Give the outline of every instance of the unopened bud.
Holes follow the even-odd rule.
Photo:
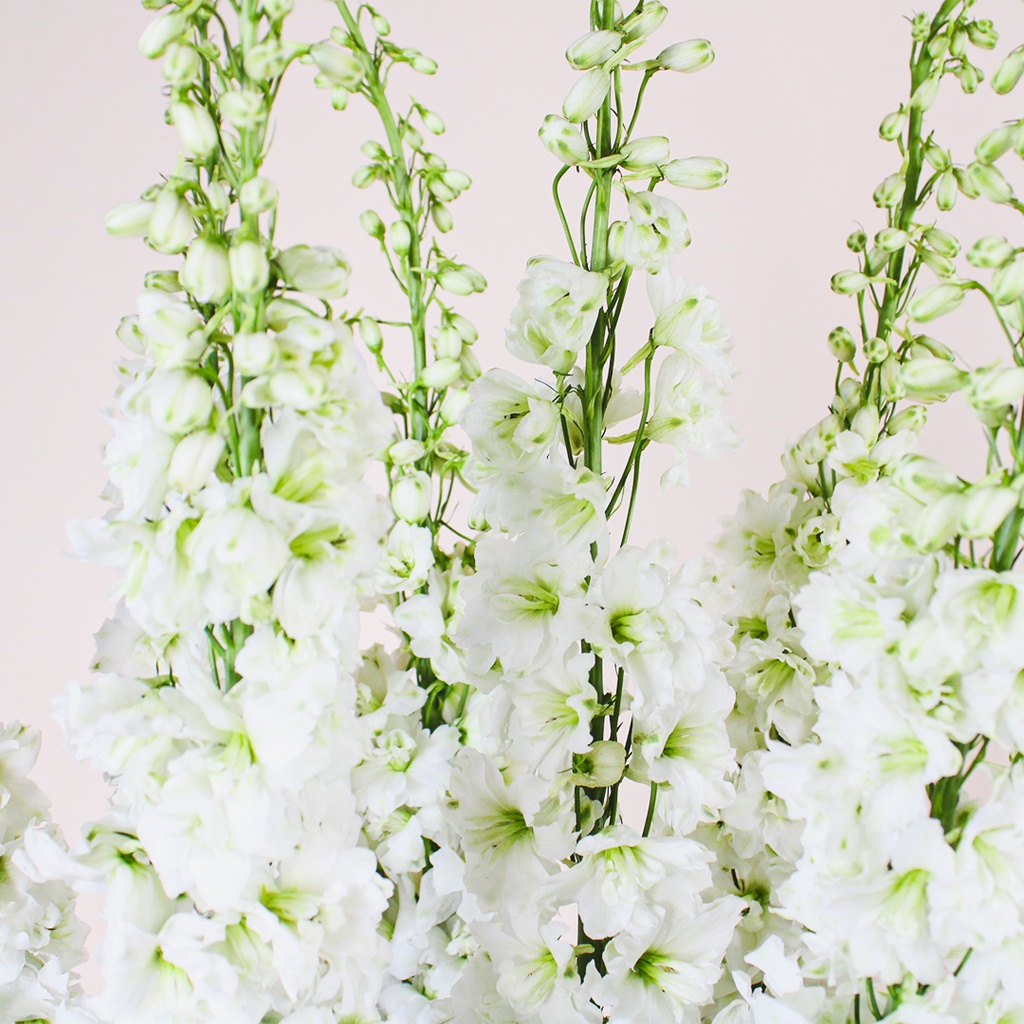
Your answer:
[[[939,76],[933,76],[926,79],[915,89],[910,101],[910,105],[920,111],[927,111],[933,104],[938,96],[940,81]]]
[[[278,201],[279,195],[278,190],[272,182],[265,178],[255,177],[245,182],[241,187],[239,193],[239,198],[243,211],[248,214],[260,214],[274,208]]]
[[[474,344],[479,338],[479,334],[474,324],[461,314],[455,313],[450,313],[446,319],[446,322],[457,331],[465,344],[470,345]]]
[[[255,90],[228,90],[222,94],[218,101],[218,108],[223,118],[238,130],[250,130],[261,124],[266,115],[263,94]]]
[[[152,201],[136,200],[118,205],[107,213],[104,220],[104,225],[107,232],[115,237],[141,237],[147,234],[154,205]]]
[[[171,43],[181,39],[189,28],[188,18],[178,8],[160,15],[146,27],[139,40],[138,47],[143,56],[153,59],[162,55]]]
[[[831,278],[830,285],[832,290],[838,294],[847,295],[857,294],[865,290],[871,283],[871,279],[861,271],[848,270],[838,272]]]
[[[923,264],[933,271],[939,278],[952,278],[956,276],[956,267],[952,260],[941,254],[926,248],[921,248],[918,253]]]
[[[420,117],[425,128],[432,134],[436,136],[442,135],[445,131],[446,126],[440,115],[429,109],[424,108],[420,110]]]
[[[707,190],[723,186],[728,180],[729,169],[725,161],[712,157],[695,156],[671,160],[661,168],[666,181],[675,186],[698,190]]]
[[[863,346],[865,356],[870,364],[878,364],[883,362],[890,354],[890,350],[888,342],[884,339],[878,336],[868,337]]]
[[[279,21],[291,13],[294,5],[294,0],[262,0],[262,8],[267,17],[273,21]]]
[[[563,104],[563,114],[568,121],[577,123],[587,120],[599,110],[609,93],[611,82],[611,75],[598,66],[583,73],[569,92]]]
[[[619,50],[622,44],[622,37],[620,33],[608,30],[590,32],[576,40],[567,50],[565,56],[570,65],[581,71],[603,64]]]
[[[1024,73],[1024,46],[1019,46],[1010,52],[1003,60],[993,75],[991,83],[994,91],[999,94],[1005,94],[1011,91]]]
[[[1015,403],[1024,397],[1024,367],[1015,366],[1011,367],[990,366],[976,370],[971,373],[969,382],[964,390],[967,401],[974,409],[992,409]]]
[[[463,346],[463,341],[458,332],[452,326],[445,326],[440,329],[434,342],[434,351],[438,358],[456,360],[460,357]]]
[[[224,247],[216,241],[197,237],[190,246],[179,274],[180,283],[199,303],[220,303],[231,293],[231,278],[228,255]]]
[[[418,73],[428,76],[435,74],[438,68],[437,62],[433,59],[420,53],[416,53],[409,61],[410,67]]]
[[[626,40],[630,42],[647,38],[659,28],[667,16],[667,8],[657,0],[646,0],[639,12],[631,15],[622,24]]]
[[[216,125],[209,113],[205,108],[191,101],[178,101],[170,104],[169,111],[172,122],[178,130],[182,143],[189,152],[198,157],[204,159],[213,153],[218,147],[219,137]]]
[[[167,187],[162,190],[154,203],[146,233],[146,239],[149,245],[157,251],[166,254],[180,253],[186,248],[193,234],[193,225],[191,209],[186,201],[174,189]]]
[[[958,195],[958,182],[953,170],[950,168],[943,171],[940,175],[936,187],[936,203],[940,211],[947,212],[954,208]]]
[[[482,372],[482,368],[478,358],[471,348],[464,347],[459,358],[460,373],[463,380],[470,383],[479,378]]]
[[[904,363],[902,369],[902,378],[908,394],[912,397],[923,401],[944,401],[948,396],[961,389],[969,379],[968,373],[959,370],[948,361],[931,357],[919,357]]]
[[[874,444],[878,437],[880,426],[880,415],[876,404],[872,403],[859,408],[851,419],[850,429],[861,437],[869,445]]]
[[[277,347],[267,332],[260,332],[239,332],[233,337],[231,345],[234,364],[238,372],[248,377],[255,377],[267,373],[277,364]]]
[[[949,152],[936,144],[935,142],[930,139],[925,142],[924,149],[924,156],[928,163],[937,171],[942,172],[952,168],[952,160]]]
[[[979,48],[989,50],[994,48],[998,41],[998,33],[990,19],[980,19],[968,23],[966,27],[967,34],[971,43]]]
[[[211,386],[196,375],[183,370],[176,369],[156,374],[146,386],[144,393],[144,400],[154,424],[161,432],[171,435],[185,435],[207,424],[213,411]]]
[[[427,448],[422,441],[410,438],[398,441],[391,445],[388,451],[388,457],[394,466],[410,466],[424,458],[427,453]]]
[[[389,35],[391,30],[390,24],[386,18],[378,13],[374,12],[371,19],[371,23],[375,33],[379,36],[383,37]]]
[[[429,516],[431,505],[431,478],[423,471],[414,471],[401,476],[392,484],[390,497],[392,506],[397,517],[411,523],[421,522]]]
[[[974,486],[968,488],[964,493],[957,531],[963,536],[972,539],[981,539],[991,537],[1003,522],[1018,506],[1020,497],[1016,489],[1005,486]]]
[[[482,275],[472,267],[464,264],[449,266],[438,275],[438,284],[443,290],[456,295],[468,295],[485,290],[486,282]]]
[[[350,270],[346,257],[339,249],[331,247],[297,245],[280,252],[276,261],[285,280],[292,288],[325,301],[339,299],[347,295]]]
[[[923,238],[931,248],[944,257],[953,258],[957,256],[961,247],[959,239],[950,232],[933,227],[925,230]]]
[[[980,194],[971,174],[968,172],[967,168],[954,167],[953,172],[959,191],[969,199],[976,199]]]
[[[327,83],[343,87],[350,91],[356,90],[364,78],[364,69],[362,63],[353,53],[329,42],[323,41],[310,46],[309,54]]]
[[[613,786],[621,780],[625,770],[626,754],[624,746],[617,741],[599,740],[593,743],[588,751],[572,755],[572,772],[574,784],[590,788],[604,788]]]
[[[178,293],[182,290],[177,272],[173,270],[158,270],[147,272],[144,277],[144,289],[149,290],[161,291],[170,294]]]
[[[388,241],[393,252],[400,256],[406,256],[410,251],[412,244],[412,232],[408,224],[403,219],[393,222],[388,231]]]
[[[967,62],[963,62],[954,72],[959,82],[964,93],[969,94],[975,93],[983,77],[982,70]]]
[[[457,423],[463,411],[468,405],[470,401],[468,390],[461,388],[448,388],[439,410],[441,421],[446,425],[453,425]]]
[[[892,208],[899,204],[903,196],[906,185],[905,176],[898,172],[888,176],[878,185],[873,194],[873,199],[878,208]]]
[[[842,326],[834,328],[829,334],[828,339],[829,350],[840,363],[849,363],[853,361],[856,355],[856,344],[850,331]]]
[[[879,134],[882,139],[888,141],[894,141],[902,136],[908,121],[908,113],[903,109],[888,114],[882,121],[879,128]]]
[[[939,462],[923,455],[911,454],[902,458],[892,470],[891,477],[896,487],[922,504],[926,504],[947,493],[959,493],[962,486],[957,476]]]
[[[385,233],[385,227],[383,222],[379,215],[373,210],[366,210],[361,213],[359,218],[362,229],[370,236],[379,240],[383,240]]]
[[[879,374],[880,391],[885,402],[893,403],[903,399],[906,394],[906,387],[902,380],[901,363],[893,354],[889,354],[881,363]]]
[[[963,505],[962,495],[958,493],[948,493],[930,502],[918,513],[911,530],[912,539],[916,547],[923,551],[935,551],[945,546],[957,533]]]
[[[663,136],[649,136],[635,139],[621,148],[620,153],[622,166],[630,170],[634,170],[652,167],[667,162],[670,155],[670,147],[668,138]]]
[[[451,359],[437,359],[425,367],[419,376],[418,381],[423,387],[434,390],[443,390],[459,378],[461,371],[459,361]]]
[[[674,44],[667,47],[655,58],[655,62],[663,69],[686,73],[696,72],[710,65],[715,60],[715,54],[711,42],[706,39],[694,39]]]
[[[224,440],[215,431],[199,430],[186,435],[176,445],[169,464],[167,476],[170,487],[183,494],[194,494],[207,484],[217,465],[224,450]]]
[[[927,322],[950,312],[962,303],[965,293],[965,286],[961,283],[949,282],[936,285],[924,290],[912,298],[907,307],[907,314],[911,320],[918,322]]]
[[[557,115],[547,115],[538,133],[540,139],[546,148],[558,159],[569,166],[588,161],[590,154],[585,139],[576,127],[569,121]]]
[[[1006,239],[993,236],[985,236],[976,241],[967,254],[966,258],[971,265],[981,269],[991,269],[999,267],[1013,259],[1015,251]]]
[[[281,43],[276,37],[270,36],[261,42],[253,45],[246,52],[244,58],[244,68],[247,75],[251,78],[258,81],[268,81],[282,75],[287,61],[287,56]]]
[[[163,76],[169,83],[180,87],[187,85],[197,78],[201,69],[201,59],[195,48],[187,44],[179,42],[172,42],[166,48],[162,69]]]
[[[261,244],[251,240],[243,240],[233,245],[229,251],[229,262],[232,284],[235,291],[247,295],[262,291],[269,281],[269,261]]]
[[[383,347],[383,337],[378,322],[370,317],[362,317],[358,323],[360,336],[369,351],[374,354],[379,353]]]
[[[909,236],[907,232],[903,230],[889,227],[881,230],[877,233],[874,240],[876,245],[886,253],[890,253],[904,247],[909,240]]]
[[[1012,148],[1017,130],[1017,125],[1001,125],[987,134],[976,144],[975,151],[978,161],[984,164],[992,164]]]
[[[890,437],[900,432],[909,431],[915,434],[920,434],[927,422],[927,408],[922,405],[912,405],[903,409],[891,418],[887,427],[887,432]]]
[[[998,305],[1009,305],[1024,296],[1024,257],[1018,257],[1009,262],[995,269],[992,278],[992,295]]]
[[[979,162],[972,162],[967,168],[967,174],[978,193],[993,202],[998,203],[1007,203],[1014,197],[1012,188],[998,168],[992,165],[983,164]]]

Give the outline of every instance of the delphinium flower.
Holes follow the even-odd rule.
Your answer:
[[[399,292],[400,310],[390,315],[378,307],[360,317],[359,334],[376,361],[388,406],[395,416],[394,437],[383,456],[393,517],[374,583],[396,639],[369,652],[359,679],[359,711],[371,745],[352,777],[366,845],[377,854],[380,873],[395,886],[384,924],[389,940],[387,980],[379,1010],[386,1020],[433,1019],[435,1000],[448,996],[461,964],[464,924],[454,913],[452,827],[440,814],[450,780],[452,758],[463,740],[472,705],[462,652],[452,639],[460,582],[472,565],[472,544],[466,542],[465,489],[461,482],[466,457],[457,430],[457,418],[466,401],[466,387],[480,372],[472,347],[478,336],[474,325],[453,307],[458,299],[484,289],[481,273],[444,255],[440,237],[452,227],[451,203],[470,185],[470,178],[430,149],[428,141],[446,130],[441,116],[411,98],[404,114],[392,102],[403,66],[426,76],[436,71],[437,63],[417,50],[393,42],[389,21],[377,10],[363,3],[355,10],[337,0],[341,23],[309,52],[319,71],[317,84],[330,91],[335,108],[346,108],[351,95],[363,97],[376,110],[384,138],[361,147],[369,162],[356,171],[354,185],[386,197],[390,211],[365,210],[360,219],[364,230],[379,243]]]
[[[898,145],[901,165],[874,192],[887,221],[870,242],[860,230],[847,241],[859,265],[832,277],[833,290],[857,298],[858,329],[835,328],[828,341],[840,364],[830,411],[783,458],[788,476],[764,497],[747,494],[723,541],[738,655],[728,674],[737,694],[730,732],[741,764],[737,799],[704,834],[717,849],[719,889],[740,891],[752,907],[729,954],[731,972],[719,987],[720,1020],[952,1021],[1013,1020],[1024,1011],[1019,975],[1024,931],[1020,681],[1024,667],[1022,581],[1014,568],[1021,542],[1024,289],[1017,248],[1003,238],[982,237],[965,252],[940,217],[961,197],[1021,209],[999,165],[1012,150],[1024,154],[1024,121],[1011,119],[983,136],[967,164],[958,164],[923,121],[951,76],[970,94],[985,77],[970,55],[998,44],[992,22],[973,18],[971,3],[946,0],[935,14],[913,17],[909,100],[881,123],[880,135]],[[959,392],[982,425],[984,474],[968,480],[919,450],[928,407]],[[1009,362],[970,366],[970,342],[951,329],[946,343],[924,331],[966,299],[991,313],[1011,352]],[[999,63],[990,79],[997,93],[1009,92],[1024,70],[1021,47]]]
[[[371,748],[371,735],[357,720],[360,609],[372,605],[389,515],[362,478],[392,436],[391,420],[362,361],[351,320],[335,304],[346,295],[350,267],[337,248],[274,245],[278,190],[260,171],[269,145],[272,103],[288,66],[316,48],[282,41],[290,0],[173,3],[146,0],[159,13],[141,37],[141,51],[161,63],[168,90],[168,116],[183,144],[178,166],[135,201],[112,211],[107,226],[116,234],[139,234],[158,253],[181,257],[174,267],[149,273],[135,311],[117,332],[131,354],[120,366],[113,439],[107,447],[109,513],[72,531],[80,553],[122,571],[117,614],[99,630],[92,684],[68,689],[61,711],[75,753],[101,767],[114,785],[110,813],[92,827],[69,872],[106,890],[103,990],[89,1011],[108,1021],[302,1022],[374,1020],[387,952],[379,930],[392,888],[364,843],[351,772]]]
[[[706,609],[700,576],[663,540],[641,548],[628,545],[644,450],[654,441],[669,445],[677,457],[662,481],[667,486],[684,480],[689,453],[715,454],[734,442],[722,410],[730,341],[711,297],[673,274],[672,262],[690,242],[684,212],[655,188],[663,181],[704,188],[723,183],[728,169],[713,157],[672,159],[666,137],[632,135],[643,94],[662,71],[696,72],[714,58],[709,42],[691,39],[642,61],[637,54],[668,14],[663,4],[646,0],[628,14],[605,0],[591,5],[590,31],[567,50],[568,62],[581,73],[558,115],[545,118],[540,139],[563,164],[553,189],[569,258],[538,256],[530,261],[506,335],[507,349],[532,366],[533,381],[504,370],[489,371],[473,384],[462,422],[473,443],[466,476],[477,487],[475,573],[460,585],[461,616],[454,632],[474,687],[471,729],[455,761],[448,815],[459,838],[458,857],[444,846],[433,855],[459,917],[466,962],[436,1020],[470,1022],[696,1021],[711,995],[744,903],[736,896],[706,897],[712,880],[709,851],[690,836],[700,821],[714,821],[732,795],[733,754],[724,723],[733,698],[720,668],[729,648],[723,625]],[[640,274],[647,282],[655,324],[639,350],[624,352],[616,330],[631,277]],[[559,191],[569,174],[584,185],[581,210],[568,218]],[[631,100],[624,95],[629,77],[640,80]]]
[[[39,753],[40,733],[14,722],[0,726],[0,1018],[13,1024],[48,1024],[64,1017],[61,1011],[82,995],[75,969],[85,960],[84,943],[86,929],[75,915],[75,895],[67,882],[39,871],[33,855],[40,846],[67,850],[61,834],[49,820],[49,804],[39,787],[28,777]]]

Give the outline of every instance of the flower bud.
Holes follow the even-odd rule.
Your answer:
[[[1012,188],[998,168],[992,165],[983,164],[979,162],[972,162],[966,170],[971,182],[978,193],[993,202],[998,203],[1007,203],[1014,197]]]
[[[435,74],[438,68],[437,61],[420,53],[416,53],[409,61],[410,67],[416,72],[428,76]]]
[[[976,92],[979,85],[983,78],[983,73],[981,69],[969,63],[966,62],[957,67],[954,72],[960,83],[964,93],[968,94],[972,94]]]
[[[949,37],[945,33],[933,35],[928,41],[926,48],[929,56],[934,60],[938,60],[944,56],[949,49],[950,43]]]
[[[948,396],[961,389],[969,379],[968,373],[959,370],[948,361],[931,357],[919,357],[911,360],[903,364],[901,375],[909,396],[924,401],[944,401]]]
[[[662,136],[649,136],[635,139],[621,148],[620,153],[622,166],[630,170],[649,168],[667,162],[670,154],[669,138]]]
[[[950,312],[962,303],[965,293],[965,285],[957,282],[949,282],[936,285],[922,291],[912,298],[907,307],[907,314],[911,320],[918,322],[927,322]]]
[[[275,185],[267,179],[262,177],[256,177],[244,182],[239,191],[239,200],[244,212],[248,214],[260,214],[274,208],[278,201],[279,194]]]
[[[950,232],[932,227],[925,230],[923,237],[929,246],[943,257],[952,258],[956,257],[960,251],[961,246],[958,238]]]
[[[255,90],[228,90],[221,95],[218,101],[218,108],[223,118],[237,130],[250,130],[262,123],[266,114],[263,95]]]
[[[207,204],[215,217],[222,218],[226,217],[231,207],[231,203],[227,189],[221,181],[213,180],[206,185],[204,192]]]
[[[937,171],[942,172],[952,168],[952,162],[951,157],[948,151],[943,149],[930,139],[925,142],[924,149],[924,156],[928,163]]]
[[[1010,52],[1003,60],[993,75],[991,84],[994,91],[998,94],[1005,94],[1011,91],[1015,86],[1024,72],[1024,46],[1019,46]]]
[[[279,39],[273,36],[269,36],[261,42],[254,45],[247,50],[244,57],[244,68],[247,75],[257,81],[268,81],[282,75],[287,61],[287,56]]]
[[[463,380],[470,383],[480,377],[482,372],[482,368],[479,360],[475,353],[469,347],[464,347],[459,358],[460,373]]]
[[[984,164],[992,164],[1012,148],[1016,137],[1017,125],[1001,125],[987,134],[976,144],[975,151],[978,161]]]
[[[159,291],[171,294],[178,293],[182,290],[177,272],[172,270],[148,271],[144,277],[144,288],[148,290]]]
[[[686,73],[696,72],[710,65],[715,60],[715,54],[711,42],[706,39],[693,39],[671,45],[660,52],[654,61],[663,69]]]
[[[617,741],[599,740],[593,743],[587,752],[572,754],[572,776],[576,785],[591,788],[604,788],[615,785],[621,780],[625,771],[626,754],[624,746]]]
[[[960,492],[962,486],[957,476],[939,462],[926,456],[914,454],[903,457],[892,470],[891,477],[896,487],[922,504],[926,504],[945,494]]]
[[[441,271],[437,278],[439,287],[452,294],[465,296],[484,290],[486,283],[482,276],[472,268],[465,265],[452,265]]]
[[[546,148],[558,159],[569,166],[587,161],[590,155],[586,142],[581,133],[567,120],[557,115],[547,115],[538,133],[540,139]]]
[[[922,405],[912,405],[903,409],[889,420],[886,433],[891,436],[904,431],[909,431],[915,434],[920,434],[927,422],[927,408]]]
[[[431,477],[423,471],[414,471],[400,477],[392,484],[390,497],[392,506],[397,517],[410,523],[422,522],[429,516],[431,505]]]
[[[882,139],[888,141],[894,141],[902,136],[908,121],[908,114],[903,108],[889,114],[883,119],[879,128],[879,134]]]
[[[877,233],[874,240],[876,246],[884,252],[890,253],[904,247],[909,242],[909,236],[907,232],[900,229],[890,227],[881,230]]]
[[[828,336],[828,345],[831,353],[840,363],[849,363],[854,360],[856,353],[856,346],[851,333],[847,328],[840,326],[833,329]]]
[[[437,359],[425,367],[419,376],[418,381],[423,387],[434,390],[442,390],[459,378],[461,371],[459,362],[451,359]]]
[[[479,334],[475,326],[466,317],[456,313],[451,313],[446,317],[446,322],[457,331],[465,344],[470,345],[474,344],[479,338]]]
[[[324,40],[310,47],[309,54],[328,84],[341,86],[350,91],[355,91],[363,81],[364,71],[361,61],[351,52]]]
[[[611,81],[611,75],[598,66],[585,72],[577,81],[568,94],[563,104],[563,114],[568,121],[578,123],[586,120],[595,114],[603,104],[609,92]]]
[[[1000,267],[1012,260],[1015,254],[1013,246],[1004,238],[998,238],[994,236],[986,236],[979,239],[970,249],[967,254],[967,260],[971,265],[981,269],[985,268],[990,269]]]
[[[877,187],[874,192],[873,197],[876,206],[880,208],[892,208],[898,205],[903,196],[906,184],[905,178],[902,173],[897,172],[886,177]]]
[[[619,32],[608,30],[588,32],[570,45],[565,54],[567,60],[572,67],[582,71],[606,63],[622,46],[622,37]]]
[[[412,243],[412,232],[405,220],[398,220],[391,225],[388,232],[388,238],[391,249],[397,254],[404,257],[409,253]]]
[[[859,271],[848,270],[838,272],[832,276],[830,283],[831,288],[836,294],[849,295],[858,294],[868,287],[871,282],[868,276]]]
[[[234,364],[236,368],[243,376],[254,377],[262,375],[272,370],[277,362],[277,347],[267,332],[240,332],[233,337],[231,345]]]
[[[974,409],[992,409],[1015,403],[1024,397],[1024,367],[1015,366],[1011,367],[990,366],[973,371],[965,390],[965,398]]]
[[[145,406],[157,429],[169,435],[185,435],[207,424],[213,411],[212,393],[209,384],[193,373],[179,369],[156,373],[143,390]]]
[[[437,202],[433,202],[430,208],[431,217],[437,229],[442,233],[447,233],[453,228],[453,216],[444,204]]]
[[[890,350],[888,342],[884,339],[877,336],[867,338],[863,345],[864,353],[869,363],[874,364],[882,363],[890,354]]]
[[[104,225],[107,232],[114,237],[141,237],[147,234],[152,213],[155,205],[152,201],[136,200],[118,205],[107,213],[104,220]]]
[[[1006,486],[971,486],[964,492],[958,525],[958,531],[962,536],[972,539],[981,539],[991,537],[1003,522],[1018,506],[1020,497],[1016,489]]]
[[[181,285],[201,303],[220,303],[231,293],[231,278],[228,255],[222,245],[209,239],[197,238],[190,245],[179,275]]]
[[[182,38],[189,29],[189,20],[180,10],[176,9],[161,14],[148,25],[141,35],[138,46],[140,53],[147,58],[153,59],[162,55],[170,44]]]
[[[359,218],[361,227],[369,236],[379,240],[383,240],[385,233],[385,227],[383,222],[379,215],[373,210],[366,210],[361,213]]]
[[[916,41],[920,42],[926,40],[930,34],[931,26],[931,16],[924,12],[920,12],[913,16],[911,21],[912,31],[912,38]]]
[[[438,358],[456,360],[460,357],[463,346],[463,341],[457,330],[450,326],[443,326],[439,331],[434,342],[434,350]]]
[[[270,269],[266,254],[261,244],[251,240],[244,240],[234,244],[229,251],[229,262],[232,284],[235,291],[247,295],[261,291],[266,287],[269,280]]]
[[[347,294],[350,269],[345,256],[340,250],[330,247],[313,247],[305,245],[295,245],[281,252],[276,258],[276,262],[286,283],[292,288],[325,301],[341,298]]]
[[[217,128],[208,111],[200,105],[190,101],[178,101],[170,104],[169,111],[172,122],[178,130],[183,144],[188,151],[197,157],[204,159],[213,153],[218,147],[219,137]]]
[[[963,505],[963,496],[958,493],[948,493],[930,502],[918,513],[911,530],[912,539],[916,547],[923,551],[935,551],[945,546],[957,533]]]
[[[160,193],[153,205],[146,235],[147,243],[157,251],[166,254],[180,253],[185,250],[193,234],[193,225],[191,209],[186,201],[172,187],[166,187]]]
[[[442,118],[434,111],[422,107],[419,112],[423,124],[432,135],[439,136],[445,132],[446,127]]]
[[[926,79],[915,89],[910,101],[911,106],[923,112],[928,110],[934,103],[938,95],[940,83],[940,76],[933,76]]]
[[[370,317],[362,317],[358,323],[360,335],[368,350],[372,353],[377,354],[383,349],[383,337],[378,322]]]
[[[410,438],[398,441],[391,445],[388,451],[388,457],[394,466],[409,466],[423,459],[427,453],[427,449],[422,441]]]
[[[1024,296],[1024,257],[1018,257],[994,270],[992,278],[992,295],[998,305],[1009,305]]]
[[[919,355],[927,354],[952,363],[956,357],[950,348],[938,340],[928,335],[915,335],[912,348]]]
[[[980,194],[971,174],[964,168],[954,167],[953,172],[957,185],[959,191],[969,199],[976,199]]]
[[[172,42],[167,46],[162,67],[162,73],[164,77],[170,84],[181,87],[189,84],[197,78],[201,69],[201,59],[195,48],[187,44],[178,42]]]
[[[457,423],[463,411],[468,405],[470,401],[468,390],[460,388],[449,388],[446,392],[439,409],[440,416],[442,423],[449,426]]]
[[[989,50],[994,48],[998,41],[998,33],[990,19],[980,19],[968,23],[966,27],[967,36],[971,43],[979,48]]]
[[[698,190],[705,190],[719,187],[727,183],[729,171],[728,165],[719,158],[695,156],[671,160],[661,168],[666,181],[675,186]]]
[[[184,494],[193,494],[206,485],[215,469],[224,450],[224,440],[217,433],[207,430],[197,430],[183,437],[176,446],[170,460],[167,476],[170,487],[175,490]]]
[[[861,437],[869,445],[873,445],[878,438],[880,427],[880,414],[875,404],[871,403],[858,409],[851,419],[850,429]]]
[[[901,372],[901,364],[894,354],[890,354],[882,361],[879,376],[880,389],[883,399],[887,402],[894,403],[904,398],[906,394],[906,388],[903,382]]]
[[[956,266],[949,258],[929,249],[921,248],[918,253],[923,264],[933,271],[939,278],[956,278]]]
[[[936,204],[940,211],[947,212],[954,208],[958,195],[958,182],[953,170],[949,168],[941,172],[936,185]]]

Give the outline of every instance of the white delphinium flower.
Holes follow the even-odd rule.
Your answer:
[[[84,944],[86,929],[76,918],[73,890],[59,872],[41,870],[33,850],[51,844],[63,852],[66,848],[57,828],[48,821],[48,803],[41,790],[28,777],[39,753],[40,733],[14,722],[0,726],[0,1013],[4,1020],[51,1022],[82,997],[75,970],[85,959]]]
[[[629,196],[629,218],[626,223],[623,238],[623,258],[629,265],[655,273],[664,269],[675,255],[687,247],[691,240],[685,215],[679,206],[671,200],[650,192],[639,192]]]

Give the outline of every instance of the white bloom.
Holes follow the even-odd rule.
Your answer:
[[[724,380],[733,377],[736,371],[729,356],[732,346],[732,337],[722,325],[717,304],[702,287],[691,287],[667,270],[647,276],[647,289],[650,302],[656,317],[652,337],[655,344],[670,347],[686,355],[705,368],[717,379]]]
[[[385,552],[377,575],[377,586],[381,593],[414,592],[425,583],[433,563],[433,537],[430,529],[401,520],[396,523],[390,532]]]
[[[680,252],[690,244],[690,235],[685,215],[680,207],[671,200],[650,192],[640,192],[629,195],[629,218],[626,224],[623,241],[623,256],[627,264],[653,272],[658,272],[669,265],[674,255]]]

